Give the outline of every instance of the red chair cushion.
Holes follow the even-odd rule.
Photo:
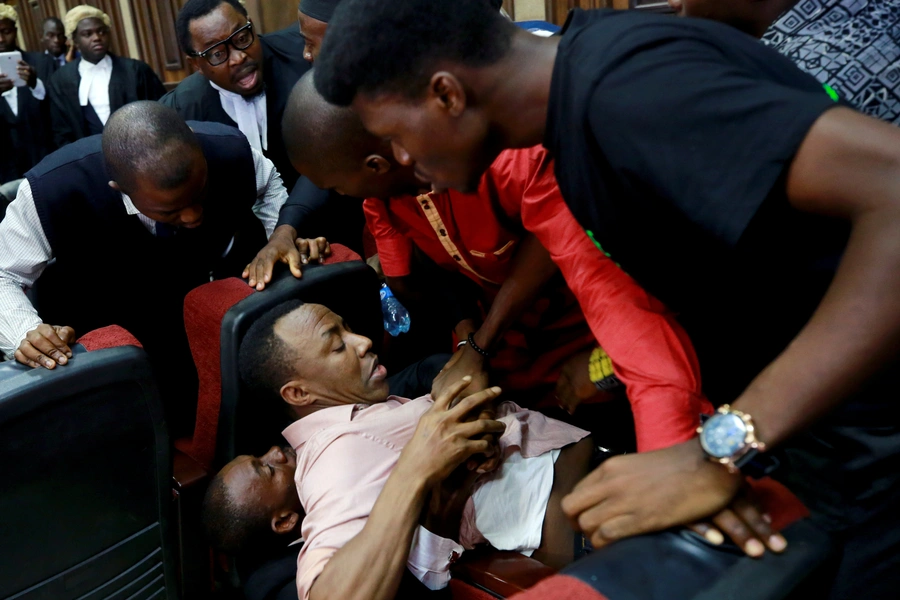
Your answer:
[[[208,470],[214,458],[221,392],[220,347],[220,331],[222,319],[231,307],[254,292],[243,279],[230,278],[203,285],[191,291],[185,298],[184,309],[185,326],[191,351],[198,374],[199,383],[197,412],[193,438],[176,440],[175,446]]]
[[[554,575],[540,582],[528,590],[510,597],[516,600],[608,600],[605,596],[580,580],[566,575]]]
[[[331,244],[332,255],[324,260],[323,259],[323,264],[330,264],[362,260],[362,257],[354,251],[340,244]]]
[[[220,337],[222,320],[227,312],[238,302],[256,291],[243,279],[230,278],[205,284],[193,290],[186,296],[184,306],[184,319],[187,336],[199,379],[197,414],[193,438],[175,440],[175,446],[205,468],[209,470],[215,454],[221,396]],[[358,254],[340,244],[333,244],[331,257],[323,261],[327,264],[357,260],[362,260]]]
[[[758,480],[749,480],[751,486],[760,503],[772,518],[772,526],[775,531],[780,531],[799,519],[809,516],[809,511],[799,499],[783,485],[769,477]]]
[[[91,331],[77,339],[77,343],[82,345],[86,350],[91,351],[127,345],[130,345],[142,348],[141,343],[129,332],[116,324]]]

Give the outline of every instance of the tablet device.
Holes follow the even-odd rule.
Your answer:
[[[22,61],[22,54],[18,51],[0,53],[0,73],[11,79],[14,86],[18,87],[22,87],[26,85],[26,81],[19,77],[17,69],[19,61]]]

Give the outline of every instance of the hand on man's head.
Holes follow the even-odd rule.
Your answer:
[[[76,338],[74,330],[67,326],[53,326],[43,323],[27,333],[25,338],[20,344],[15,353],[15,361],[34,368],[42,367],[48,369],[54,369],[57,364],[65,365],[73,355],[69,345],[75,342]]]

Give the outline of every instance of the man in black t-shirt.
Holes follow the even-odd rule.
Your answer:
[[[758,471],[779,454],[782,478],[845,545],[833,596],[892,597],[900,581],[900,409],[894,399],[898,382],[897,349],[900,345],[900,236],[900,131],[843,106],[836,93],[797,69],[789,60],[728,26],[705,20],[675,19],[632,12],[573,11],[560,38],[542,39],[516,30],[478,0],[458,2],[346,0],[337,9],[316,65],[315,81],[320,92],[334,104],[353,105],[372,134],[391,139],[397,159],[439,186],[470,189],[501,149],[544,143],[556,159],[556,174],[568,205],[594,242],[649,291],[674,308],[697,348],[707,394],[724,412],[708,421],[698,439],[662,451],[614,458],[590,475],[565,501],[565,508],[596,544],[706,518],[733,502],[741,483],[737,470]],[[715,521],[727,530],[745,510],[739,498]],[[760,526],[747,516],[743,527]]]

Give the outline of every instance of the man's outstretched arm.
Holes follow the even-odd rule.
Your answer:
[[[536,298],[545,285],[558,270],[547,251],[532,234],[527,234],[521,239],[508,276],[501,286],[481,326],[472,331],[474,342],[482,349],[489,350],[521,316],[526,309],[532,306]],[[466,375],[472,376],[476,382],[480,380],[487,382],[485,374],[485,357],[466,344],[456,352],[435,380],[432,394],[439,394],[449,382],[456,381]]]
[[[451,401],[456,398],[469,382],[468,378],[448,388],[422,417],[410,442],[405,446],[395,467],[381,492],[361,532],[332,556],[310,590],[309,597],[313,600],[343,599],[390,600],[396,593],[406,565],[414,535],[429,492],[433,487],[446,479],[453,470],[474,454],[489,452],[490,443],[481,439],[471,439],[489,433],[501,433],[505,426],[498,421],[484,420],[465,422],[467,415],[478,406],[495,398],[499,393],[499,388],[490,388],[466,398],[450,409]]]
[[[852,226],[850,238],[832,284],[808,323],[786,349],[750,385],[732,405],[753,417],[759,438],[770,448],[784,442],[832,410],[897,352],[900,342],[900,312],[895,301],[900,293],[900,159],[900,130],[845,108],[833,108],[819,117],[805,138],[788,172],[787,191],[791,204],[802,211],[850,219]],[[648,454],[613,458],[589,475],[563,503],[567,512],[598,546],[620,538],[691,522],[716,512],[729,503],[737,491],[739,479],[705,458],[696,439],[671,448]]]
[[[0,224],[0,350],[8,358],[33,367],[55,368],[57,364],[66,364],[72,355],[69,345],[75,341],[75,332],[69,327],[52,326],[44,323],[23,291],[23,287],[32,287],[53,256],[49,241],[43,231],[34,202],[29,181],[23,181],[18,190],[17,198],[9,206],[6,217]]]

